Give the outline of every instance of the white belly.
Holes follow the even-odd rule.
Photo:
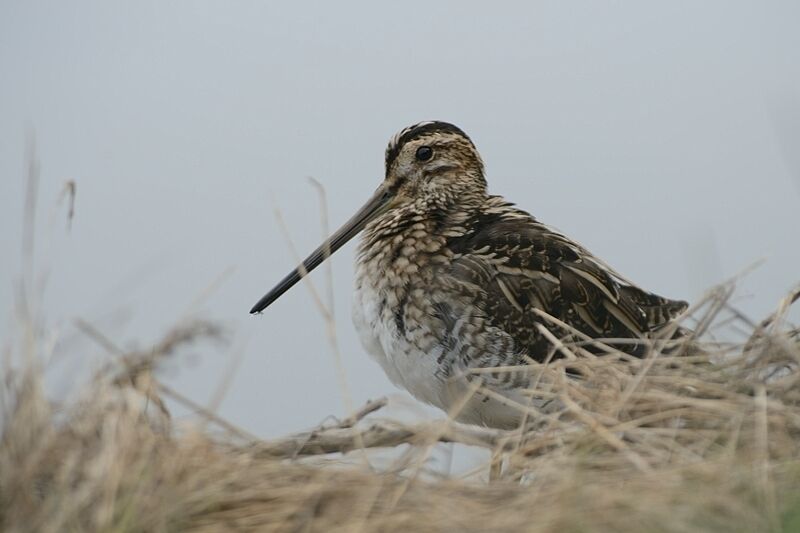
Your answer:
[[[437,375],[436,355],[423,353],[410,343],[405,337],[400,335],[391,317],[381,315],[381,297],[369,288],[356,289],[352,315],[354,324],[364,348],[370,356],[379,363],[390,380],[396,385],[407,390],[418,399],[445,409],[444,392],[445,384]],[[384,314],[388,314],[389,310],[384,310]]]
[[[407,390],[418,400],[431,404],[455,416],[456,420],[467,423],[505,428],[515,427],[522,417],[522,411],[496,398],[475,393],[474,387],[462,377],[442,375],[438,361],[443,349],[440,345],[433,346],[428,352],[419,349],[419,343],[410,341],[399,332],[395,323],[392,308],[397,302],[387,301],[382,311],[381,304],[384,296],[365,284],[357,284],[352,313],[354,323],[366,352],[379,363],[391,381],[396,385]],[[521,396],[510,391],[498,391],[498,394],[516,403],[527,403]]]

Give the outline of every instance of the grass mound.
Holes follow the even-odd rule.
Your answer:
[[[604,357],[591,356],[581,338],[562,339],[559,349],[565,357],[528,369],[542,379],[536,393],[556,397],[559,408],[544,415],[531,412],[525,429],[505,431],[459,425],[448,420],[410,425],[380,418],[381,401],[372,402],[351,416],[311,431],[267,441],[254,440],[208,412],[193,427],[174,427],[161,397],[174,393],[159,383],[153,369],[159,360],[188,343],[219,334],[212,325],[197,323],[178,327],[148,353],[123,353],[63,405],[52,405],[44,395],[36,332],[25,332],[29,342],[4,372],[0,456],[0,522],[3,531],[392,531],[637,531],[800,531],[800,337],[785,320],[786,310],[799,296],[791,293],[772,317],[752,324],[728,307],[729,290],[714,292],[690,317],[697,335],[680,340],[686,345],[663,351],[665,343],[655,340],[650,355],[640,361],[610,349]],[[478,476],[441,475],[426,468],[431,449],[442,441],[491,449],[492,463]],[[372,448],[401,447],[393,460],[379,467],[370,463]],[[732,323],[747,330],[740,342],[721,342],[714,333]],[[581,379],[567,377],[566,367],[579,368]]]

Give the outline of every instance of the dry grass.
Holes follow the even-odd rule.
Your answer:
[[[790,295],[775,315],[756,325],[728,309],[729,290],[717,291],[692,313],[708,354],[699,354],[694,338],[685,341],[689,356],[664,355],[659,341],[648,359],[631,361],[618,352],[598,359],[583,353],[578,339],[566,339],[561,349],[577,357],[530,369],[541,376],[543,392],[558,398],[560,410],[545,416],[531,416],[527,430],[506,432],[457,425],[447,421],[410,426],[378,418],[382,401],[373,402],[349,418],[312,431],[261,443],[207,412],[194,427],[174,427],[161,396],[181,397],[159,384],[153,369],[158,361],[188,343],[219,335],[209,324],[183,324],[147,353],[122,353],[87,324],[80,326],[117,357],[63,406],[49,404],[43,390],[39,335],[31,331],[12,368],[4,373],[0,457],[0,522],[4,531],[62,532],[67,531],[530,531],[553,532],[592,531],[797,531],[800,526],[800,379],[798,334],[783,319],[796,294]],[[495,464],[503,464],[499,477],[441,475],[426,469],[431,448],[443,440],[492,449]],[[370,466],[361,448],[401,446],[400,452],[380,467]],[[738,343],[710,342],[717,330],[748,327],[748,338]],[[566,379],[564,365],[579,366],[583,380]],[[349,452],[356,458],[343,461],[339,452]]]

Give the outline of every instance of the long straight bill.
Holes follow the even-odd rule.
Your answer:
[[[358,212],[328,239],[306,258],[297,268],[292,271],[254,305],[250,311],[251,314],[260,313],[298,282],[302,278],[313,270],[362,230],[367,224],[389,208],[390,196],[382,184],[375,193]]]

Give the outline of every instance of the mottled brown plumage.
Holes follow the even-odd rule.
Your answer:
[[[558,339],[570,333],[569,327],[596,339],[646,339],[686,309],[686,303],[657,296],[630,284],[577,243],[545,225],[501,197],[487,194],[483,162],[469,137],[457,127],[443,122],[426,122],[406,128],[393,137],[386,151],[386,177],[371,200],[340,230],[253,308],[258,313],[327,256],[363,228],[357,263],[354,321],[367,351],[377,359],[391,380],[422,400],[450,411],[467,394],[476,394],[455,417],[462,421],[510,428],[520,420],[519,404],[531,405],[530,377],[523,371],[481,375],[483,386],[496,394],[475,392],[472,371],[500,367],[522,368],[531,362],[559,356],[542,330],[542,325]],[[634,355],[643,355],[645,343],[627,342],[618,347]],[[542,317],[542,311],[567,325],[564,330]]]

